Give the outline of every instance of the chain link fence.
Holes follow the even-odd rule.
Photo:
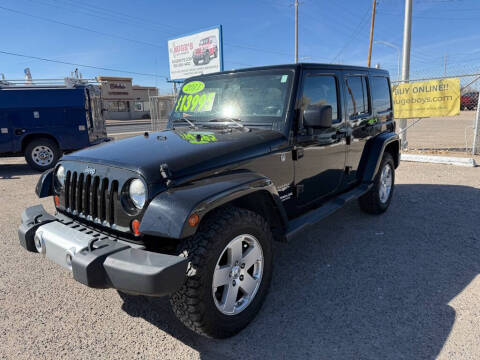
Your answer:
[[[152,131],[160,131],[165,129],[167,125],[169,115],[173,108],[175,101],[175,95],[166,95],[164,96],[152,96],[149,98],[150,104],[150,111]]]
[[[436,80],[452,78],[458,78],[460,82],[460,89],[459,114],[454,116],[445,116],[406,119],[406,139],[404,151],[419,153],[459,156],[476,154],[480,153],[478,120],[480,84],[480,66],[468,66],[457,66],[451,71],[445,70],[441,73],[427,69],[412,71],[409,82],[414,82]],[[393,81],[392,85],[393,91],[401,81]]]

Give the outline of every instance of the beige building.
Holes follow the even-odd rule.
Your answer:
[[[140,86],[132,84],[132,78],[124,77],[120,77],[98,76],[96,80],[100,83],[104,105],[106,111],[104,114],[106,120],[120,120],[143,119],[150,119],[150,108],[149,97],[154,96],[158,96],[158,89],[155,87]]]

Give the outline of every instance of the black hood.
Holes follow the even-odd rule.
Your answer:
[[[102,144],[67,155],[61,159],[65,160],[80,161],[124,168],[138,172],[150,183],[160,182],[162,178],[160,171],[160,165],[167,164],[172,180],[188,176],[188,177],[228,165],[234,164],[269,153],[272,147],[278,147],[287,140],[279,131],[254,129],[247,131],[240,129],[214,130],[210,129],[190,130],[183,128],[158,132],[153,132],[148,134]]]

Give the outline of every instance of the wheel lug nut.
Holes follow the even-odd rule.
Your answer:
[[[244,277],[243,275],[239,275],[241,276],[239,277],[240,281],[243,281]]]

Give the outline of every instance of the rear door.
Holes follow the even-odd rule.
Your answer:
[[[346,114],[347,122],[347,132],[350,136],[348,148],[346,165],[348,170],[345,180],[348,186],[358,181],[357,173],[362,155],[366,142],[373,134],[375,118],[371,109],[370,91],[367,72],[356,71],[354,72],[345,71],[344,74]]]
[[[106,137],[106,133],[105,122],[103,114],[103,105],[100,90],[96,87],[91,86],[86,89],[86,108],[87,122],[89,137],[90,142]]]

